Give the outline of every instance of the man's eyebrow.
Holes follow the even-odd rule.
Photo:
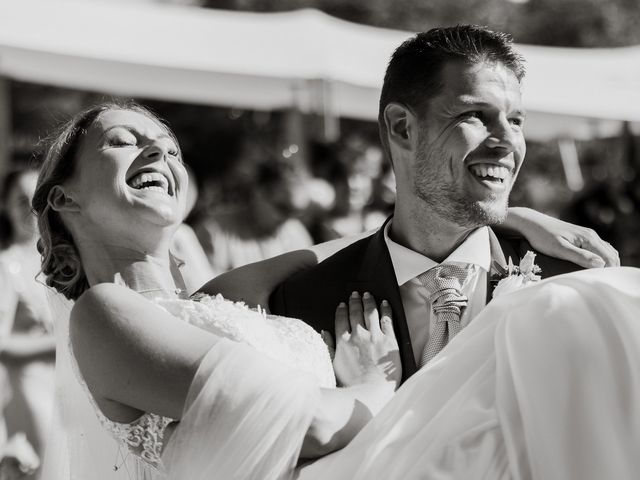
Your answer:
[[[463,106],[492,106],[487,102],[477,100],[473,97],[468,95],[464,95],[456,98],[458,104],[462,105]]]
[[[476,107],[486,107],[495,108],[492,104],[482,101],[477,101],[471,97],[465,96],[467,97],[463,96],[458,98],[458,106],[463,108]],[[518,109],[511,112],[510,113],[514,115],[525,117],[526,115],[526,110],[522,109]]]

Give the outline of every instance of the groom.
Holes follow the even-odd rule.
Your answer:
[[[509,257],[516,263],[531,248],[521,239],[510,239],[495,234],[489,226],[499,224],[506,219],[509,194],[523,161],[526,149],[523,134],[524,113],[521,98],[520,83],[524,75],[523,60],[513,48],[509,37],[474,25],[434,29],[417,35],[403,43],[394,53],[387,68],[381,95],[378,121],[382,144],[396,176],[397,196],[394,214],[377,232],[345,248],[315,267],[293,276],[278,287],[270,298],[271,312],[303,319],[317,329],[333,332],[334,310],[339,302],[346,301],[352,291],[369,292],[379,301],[385,299],[390,302],[403,365],[403,381],[429,360],[491,300],[493,288]],[[539,255],[536,261],[544,277],[579,269],[577,265]]]

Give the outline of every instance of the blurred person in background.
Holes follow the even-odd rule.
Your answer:
[[[372,203],[372,208],[385,214],[385,218],[392,214],[396,199],[396,180],[394,172],[389,162],[384,162],[379,176],[375,179]]]
[[[0,350],[1,352],[9,334],[12,326],[16,303],[15,296],[15,292],[9,280],[8,274],[4,270],[0,269]],[[8,438],[6,424],[4,416],[4,411],[11,398],[11,388],[7,371],[3,364],[0,362],[0,445],[4,444]]]
[[[4,208],[3,232],[6,246],[0,254],[0,268],[14,294],[3,293],[12,301],[3,307],[8,316],[5,328],[10,332],[0,346],[0,361],[7,370],[13,395],[5,411],[8,435],[22,431],[41,457],[52,411],[54,380],[55,342],[45,286],[35,278],[40,273],[40,257],[36,248],[37,234],[36,219],[31,210],[31,203],[37,179],[37,170],[30,168],[22,168],[10,172],[4,179],[1,197]]]
[[[5,410],[12,398],[12,390],[7,369],[0,362],[0,480],[14,480],[23,479],[35,473],[40,464],[40,459],[27,439],[24,432],[15,433],[9,438],[5,417]],[[11,284],[9,276],[4,270],[0,269],[0,352],[8,338],[16,309],[16,293]]]
[[[213,277],[213,272],[206,254],[194,231],[186,221],[196,204],[199,191],[196,178],[192,169],[185,164],[185,168],[189,178],[189,184],[187,194],[187,203],[185,209],[185,221],[179,226],[174,235],[171,251],[177,258],[181,265],[180,270],[189,294],[193,293],[202,285]]]
[[[296,217],[297,209],[293,199],[294,178],[288,176],[282,163],[270,158],[256,162],[246,161],[239,164],[223,181],[226,192],[225,207],[217,208],[197,223],[194,229],[208,257],[214,272],[218,274],[246,264],[269,258],[286,252],[311,246],[314,242],[304,224]]]
[[[15,480],[24,479],[33,474],[40,465],[40,461],[37,455],[23,433],[17,433],[6,441],[0,441],[0,480]]]
[[[333,168],[327,173],[330,183],[334,185],[336,192],[336,197],[333,208],[326,219],[322,221],[318,233],[320,242],[358,234],[379,227],[390,213],[378,208],[376,188],[382,173],[383,155],[379,147],[369,144],[364,139],[357,135],[352,135],[345,140],[343,144],[337,146],[336,158],[333,162]]]

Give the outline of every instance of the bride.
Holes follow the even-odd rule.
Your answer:
[[[301,321],[269,315],[223,299],[200,294],[187,298],[176,261],[169,253],[170,238],[182,218],[187,182],[176,138],[166,126],[142,107],[105,104],[82,113],[65,126],[48,151],[33,201],[41,235],[39,246],[48,283],[73,302],[68,320],[58,308],[57,415],[43,473],[44,479],[133,479],[290,478],[631,478],[639,468],[640,416],[635,413],[640,387],[635,367],[640,364],[640,328],[634,320],[640,312],[640,273],[634,269],[593,270],[555,278],[494,301],[446,349],[395,392],[400,378],[400,363],[388,306],[382,301],[379,312],[371,295],[355,293],[336,309],[337,346],[333,364],[319,335]],[[260,302],[284,278],[316,261],[303,251],[262,262],[216,281],[246,286],[248,303]]]

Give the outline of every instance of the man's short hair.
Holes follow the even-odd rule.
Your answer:
[[[436,28],[417,34],[404,42],[396,49],[391,58],[386,71],[379,104],[379,131],[382,144],[387,156],[391,159],[387,135],[387,128],[384,118],[384,110],[389,103],[394,102],[403,104],[420,114],[424,112],[429,99],[437,95],[443,86],[440,79],[440,73],[447,62],[456,61],[472,64],[478,64],[486,61],[502,64],[513,72],[520,82],[525,72],[523,57],[514,49],[510,35],[500,32],[495,32],[477,25],[459,25],[454,27]]]

